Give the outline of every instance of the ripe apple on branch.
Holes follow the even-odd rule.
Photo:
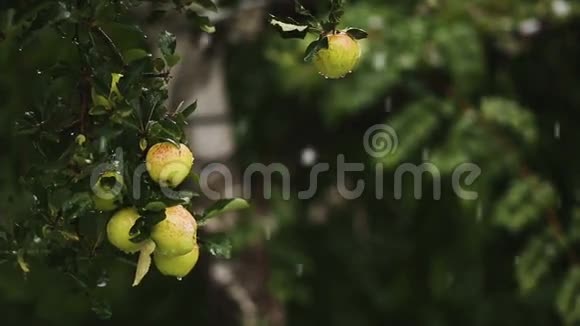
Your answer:
[[[343,15],[343,0],[331,0],[331,6],[326,19],[320,19],[315,16],[297,0],[295,0],[295,11],[298,17],[280,17],[270,14],[270,22],[281,34],[285,38],[298,38],[302,39],[309,33],[316,35],[317,39],[309,44],[305,52],[304,58],[305,62],[312,62],[320,74],[326,78],[334,79],[343,78],[355,69],[361,57],[361,48],[357,40],[366,38],[368,34],[363,30],[356,28],[337,29]]]

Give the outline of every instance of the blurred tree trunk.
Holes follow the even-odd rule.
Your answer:
[[[217,35],[192,33],[186,21],[175,15],[169,17],[159,24],[149,28],[150,39],[155,40],[157,35],[165,29],[175,34],[177,38],[177,52],[181,57],[181,62],[172,69],[173,78],[170,83],[170,97],[168,105],[176,108],[182,101],[187,105],[198,100],[198,108],[191,120],[188,130],[188,137],[196,160],[194,169],[199,172],[206,164],[218,162],[226,165],[233,176],[233,189],[226,188],[226,182],[220,178],[209,178],[208,184],[211,189],[224,195],[241,196],[241,173],[233,157],[235,151],[234,128],[231,117],[231,108],[229,104],[225,66],[226,41],[246,41],[255,37],[262,27],[264,19],[264,1],[253,1],[250,5],[242,6],[243,14],[236,10],[225,10],[221,17]],[[208,280],[214,284],[209,300],[211,300],[210,324],[223,326],[234,324],[253,326],[265,321],[272,326],[281,326],[285,325],[283,304],[273,297],[268,288],[269,270],[270,266],[263,246],[266,242],[262,240],[262,244],[246,250],[244,254],[229,261],[213,259],[209,262],[209,271]],[[209,232],[226,232],[234,228],[237,218],[235,213],[211,221],[205,228]],[[232,302],[240,313],[239,318],[233,313]]]

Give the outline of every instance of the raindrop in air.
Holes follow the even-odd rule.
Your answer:
[[[42,239],[40,237],[36,236],[33,238],[33,242],[37,244],[41,242]]]
[[[97,283],[96,286],[100,288],[103,288],[107,286],[108,284],[107,280],[105,278],[101,278]]]
[[[560,139],[560,124],[558,120],[554,125],[554,136],[556,139]]]
[[[481,202],[478,202],[476,210],[476,218],[477,222],[481,222],[483,215],[483,208]]]
[[[23,50],[22,46],[21,48],[18,49],[19,52],[22,52]]]
[[[296,275],[300,277],[301,276],[302,276],[304,271],[304,267],[303,264],[297,264],[296,267]]]
[[[424,161],[428,161],[429,159],[429,154],[430,156],[429,149],[427,148],[423,148],[422,153],[422,160]]]
[[[376,71],[380,71],[384,70],[386,66],[387,56],[385,52],[377,52],[373,57],[373,66]]]
[[[391,112],[392,106],[392,99],[391,97],[387,97],[386,101],[385,99],[385,104],[386,112]]]
[[[535,18],[530,18],[523,21],[519,24],[519,30],[522,35],[526,36],[530,36],[539,32],[541,28],[541,24],[539,20]]]
[[[317,154],[316,150],[311,147],[307,147],[302,150],[301,155],[301,164],[304,166],[311,166],[315,164],[316,163],[318,154]]]
[[[379,15],[373,15],[368,18],[368,25],[370,29],[379,30],[384,28],[384,24],[383,17]]]
[[[552,10],[556,16],[561,17],[567,16],[570,12],[571,9],[569,4],[568,1],[562,0],[555,0],[553,1],[552,2]]]
[[[266,240],[270,240],[271,238],[271,236],[272,232],[271,227],[270,225],[266,225],[264,230],[265,234],[265,236]]]
[[[199,39],[199,43],[200,47],[205,48],[206,48],[210,45],[212,40],[210,36],[209,35],[204,33],[204,35],[203,33]]]
[[[177,277],[177,278],[178,281],[182,281],[183,278],[181,277]]]
[[[36,73],[38,74],[36,75],[41,75],[42,73],[42,71],[38,69],[37,69]]]

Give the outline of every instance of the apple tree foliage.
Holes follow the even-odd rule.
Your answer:
[[[318,39],[309,35],[294,41],[280,40],[271,34],[253,48],[238,46],[230,65],[234,104],[241,112],[237,119],[246,126],[240,137],[246,161],[272,156],[299,157],[305,148],[315,149],[321,162],[333,163],[338,154],[345,154],[348,162],[366,162],[364,172],[351,173],[353,188],[360,179],[366,183],[364,194],[354,202],[336,200],[336,180],[329,176],[319,179],[317,196],[310,201],[279,202],[272,204],[282,226],[269,245],[272,260],[286,261],[282,253],[293,256],[292,264],[300,264],[304,277],[298,278],[288,264],[275,270],[274,285],[280,299],[293,305],[289,314],[306,323],[309,315],[321,315],[317,322],[344,326],[352,323],[442,325],[555,324],[576,325],[580,321],[578,241],[579,202],[577,190],[580,186],[577,123],[580,118],[578,45],[580,10],[577,1],[525,1],[493,0],[471,1],[351,1],[342,23],[366,29],[369,38],[361,42],[365,53],[356,73],[331,83],[312,77],[313,69],[302,62],[304,48]],[[396,199],[393,192],[395,170],[405,163],[432,165],[441,173],[442,198],[433,199],[434,180],[426,173],[422,179],[423,198],[417,200],[412,178],[403,181],[403,198]],[[388,124],[398,133],[397,150],[376,160],[365,152],[362,143],[366,128],[378,123]],[[239,60],[252,60],[248,53],[263,53],[256,61],[269,60],[268,70],[276,71],[252,80],[253,85],[276,85],[267,95],[248,91],[249,78],[240,73]],[[476,163],[482,174],[465,189],[479,194],[476,200],[461,199],[451,188],[455,167],[464,162]],[[308,186],[309,170],[296,163],[293,182]],[[257,148],[258,130],[277,136]],[[300,37],[304,25],[286,20]],[[374,194],[378,179],[385,192],[380,200]],[[309,8],[320,8],[317,1],[302,1]],[[279,103],[275,112],[270,114],[268,103]],[[284,18],[287,7],[274,14]],[[377,178],[376,165],[381,165],[382,174]],[[295,147],[283,146],[291,138]],[[297,221],[291,214],[305,216]],[[300,125],[300,136],[293,128]]]
[[[25,273],[34,273],[36,266],[47,265],[70,277],[90,299],[97,314],[107,318],[111,312],[99,289],[99,281],[113,260],[122,260],[134,265],[136,257],[122,255],[107,242],[105,232],[106,223],[114,211],[102,210],[94,199],[94,188],[121,184],[121,195],[115,199],[117,208],[136,207],[140,216],[131,232],[136,243],[148,236],[152,227],[164,219],[164,208],[182,204],[193,211],[193,201],[198,195],[191,190],[196,178],[192,171],[188,182],[176,189],[168,197],[161,186],[152,181],[145,169],[144,161],[148,148],[159,142],[167,142],[177,145],[186,142],[184,131],[189,117],[196,110],[196,103],[182,104],[177,107],[168,107],[166,103],[171,70],[179,61],[175,36],[166,31],[149,38],[143,31],[133,9],[146,4],[154,7],[146,21],[152,22],[171,11],[186,17],[193,28],[213,33],[213,27],[203,13],[218,10],[211,0],[181,1],[49,0],[4,2],[0,3],[0,67],[1,121],[0,142],[4,147],[0,165],[4,171],[19,171],[15,173],[3,173],[0,182],[0,261],[20,269]],[[195,216],[202,221],[229,210],[244,208],[248,205],[241,199],[224,200],[204,211],[195,206]],[[227,242],[221,243],[201,238],[200,244],[212,254],[229,255]],[[105,172],[111,172],[121,178],[111,177]]]

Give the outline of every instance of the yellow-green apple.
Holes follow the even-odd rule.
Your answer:
[[[159,184],[164,186],[175,187],[182,183],[189,174],[193,165],[194,159],[191,150],[185,145],[181,143],[178,147],[171,143],[167,142],[162,142],[154,145],[150,148],[146,156],[146,167],[149,174],[152,179]]]
[[[165,209],[165,219],[154,226],[151,233],[151,237],[157,246],[156,251],[165,256],[179,256],[189,253],[194,247],[196,243],[196,238],[197,224],[194,218],[189,211],[179,204],[178,206],[169,207]]]
[[[110,243],[122,251],[129,253],[133,253],[139,251],[144,243],[135,243],[131,241],[130,231],[133,226],[139,217],[138,211],[134,208],[124,208],[115,213],[108,222],[107,227],[107,237]]]
[[[325,77],[335,79],[344,77],[354,69],[360,59],[361,53],[359,42],[344,32],[337,32],[326,36],[328,40],[328,48],[323,48],[319,50],[314,57],[314,63],[319,72]]]
[[[159,271],[163,274],[169,276],[174,276],[180,278],[184,277],[191,271],[196,264],[198,260],[199,256],[199,248],[197,243],[192,250],[188,253],[184,255],[178,256],[169,256],[163,255],[156,251],[154,252],[153,259],[156,266]]]

